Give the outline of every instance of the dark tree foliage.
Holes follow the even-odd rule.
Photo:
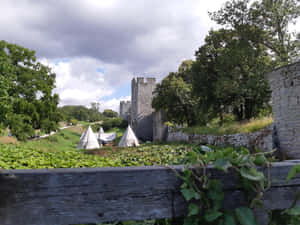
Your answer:
[[[10,128],[13,135],[14,135],[19,139],[24,140],[33,135],[35,129],[41,129],[47,132],[53,131],[57,129],[57,124],[60,119],[60,115],[57,110],[57,106],[59,99],[57,94],[51,94],[55,86],[55,74],[51,72],[50,68],[36,61],[35,52],[14,44],[7,43],[6,41],[0,41],[0,80],[1,96],[0,123]]]
[[[193,63],[192,59],[183,62],[179,68],[178,72],[172,72],[159,84],[156,87],[154,94],[155,95],[152,102],[152,106],[157,110],[163,110],[166,116],[166,120],[177,123],[181,124],[186,123],[190,126],[195,125],[198,121],[197,105],[198,99],[192,94],[191,72],[190,70]]]
[[[257,41],[269,49],[279,65],[287,64],[300,55],[297,48],[297,42],[299,42],[299,36],[289,31],[289,24],[295,24],[300,15],[300,0],[263,0],[255,1],[250,4],[248,0],[232,0],[225,3],[225,6],[216,12],[210,13],[211,18],[221,25],[224,25],[231,29],[236,29],[234,30],[239,31],[246,25],[252,29],[257,29],[260,33],[261,39]]]
[[[260,38],[255,29],[245,27],[243,33],[232,30],[221,29],[217,31],[211,31],[205,40],[205,44],[196,52],[197,59],[192,68],[194,92],[199,95],[200,103],[200,109],[207,113],[211,112],[214,116],[219,115],[222,122],[223,114],[228,111],[233,111],[238,120],[249,119],[257,115],[260,109],[268,103],[270,95],[270,91],[267,82],[263,77],[271,68],[271,59],[268,55],[265,47],[255,41]]]

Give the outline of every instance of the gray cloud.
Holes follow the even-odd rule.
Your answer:
[[[47,60],[50,64],[59,59],[71,59],[69,75],[63,73],[63,68],[55,68],[58,73],[58,87],[57,92],[64,96],[69,89],[83,88],[77,80],[72,80],[72,88],[69,84],[62,81],[69,76],[86,83],[86,92],[98,82],[103,82],[97,85],[113,91],[105,93],[113,93],[115,88],[133,77],[141,74],[148,76],[153,75],[160,79],[171,71],[175,71],[182,60],[192,58],[196,49],[200,46],[208,30],[213,24],[208,20],[207,9],[214,10],[218,8],[224,0],[201,1],[197,0],[102,0],[65,0],[61,1],[51,0],[44,1],[28,0],[1,0],[0,27],[1,39],[16,43],[28,48],[36,50],[37,56]],[[104,67],[103,81],[99,81],[94,70],[98,65]],[[68,104],[77,101],[70,98],[65,100]],[[61,67],[66,66],[61,63]]]

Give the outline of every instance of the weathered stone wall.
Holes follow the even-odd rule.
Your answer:
[[[131,102],[129,101],[120,101],[120,117],[125,120],[130,121],[131,107]]]
[[[272,72],[267,75],[272,92],[272,104],[274,116],[274,123],[276,128],[278,139],[278,146],[281,152],[290,158],[300,158],[300,61],[280,68]]]
[[[215,145],[226,146],[244,146],[251,149],[257,148],[263,151],[271,151],[273,148],[273,124],[263,129],[254,133],[241,133],[229,135],[210,135],[188,134],[184,133],[181,131],[173,131],[169,128],[168,134],[167,141],[172,142],[184,142],[195,143]]]
[[[164,123],[164,115],[163,111],[160,110],[160,111],[153,112],[153,141],[166,141],[168,133],[168,128]]]
[[[146,82],[143,77],[139,77],[132,80],[131,103],[131,124],[133,129],[135,133],[138,138],[144,141],[152,141],[153,137],[153,130],[152,126],[153,126],[152,114],[154,110],[152,108],[152,104],[153,92],[156,86],[155,78],[146,78]]]

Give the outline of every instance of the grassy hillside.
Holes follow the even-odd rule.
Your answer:
[[[217,120],[212,121],[211,123],[206,126],[201,126],[191,127],[180,129],[183,131],[187,133],[194,134],[205,134],[222,135],[226,134],[243,133],[248,133],[255,132],[273,123],[273,118],[271,117],[262,117],[264,118],[254,119],[247,121],[239,122],[231,120],[225,121],[225,123],[221,126],[219,125],[219,121]]]

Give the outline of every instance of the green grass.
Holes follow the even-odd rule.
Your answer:
[[[230,120],[226,121],[223,125],[224,126],[219,126],[217,120],[213,121],[207,126],[200,126],[184,128],[180,129],[184,132],[191,134],[203,134],[222,135],[226,134],[243,133],[250,133],[255,132],[269,125],[273,122],[273,118],[271,117],[262,117],[264,118],[255,119],[249,120],[251,121],[238,122]]]
[[[68,150],[72,150],[76,149],[78,143],[81,135],[80,133],[67,129],[63,129],[65,130],[61,130],[54,135],[42,139],[24,142],[20,143],[20,144],[26,148],[36,148],[42,150],[48,151],[52,151],[57,150],[57,151]]]

